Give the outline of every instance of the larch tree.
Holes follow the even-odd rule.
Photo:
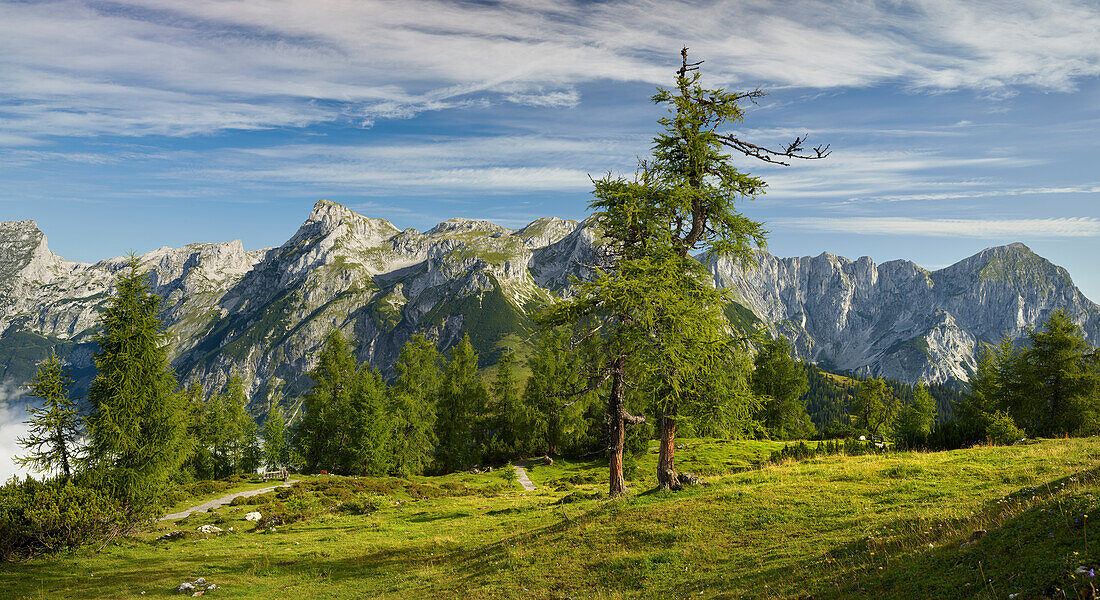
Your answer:
[[[805,150],[806,137],[797,137],[784,147],[773,149],[743,140],[722,128],[742,123],[745,112],[743,102],[753,103],[765,95],[763,91],[734,92],[704,88],[699,82],[701,61],[690,63],[686,46],[681,51],[682,63],[676,74],[676,86],[672,89],[659,88],[653,102],[668,104],[668,115],[659,120],[662,130],[654,140],[653,160],[642,167],[652,172],[653,199],[657,204],[665,230],[661,234],[680,258],[685,275],[696,267],[689,254],[702,250],[712,257],[724,257],[753,265],[752,247],[765,247],[766,231],[760,223],[747,218],[736,209],[736,204],[762,194],[766,185],[762,180],[740,171],[732,163],[728,150],[769,163],[788,166],[791,159],[821,159],[829,155],[828,145]],[[658,483],[662,488],[677,487],[674,457],[677,414],[682,403],[699,404],[702,399],[698,393],[687,390],[681,395],[671,394],[661,402]],[[682,281],[693,282],[693,278],[683,277]]]
[[[861,382],[856,395],[851,401],[849,409],[854,426],[867,431],[873,436],[886,434],[897,406],[892,391],[881,378],[872,378]]]
[[[806,403],[801,398],[810,387],[803,368],[791,355],[790,345],[784,337],[763,343],[754,360],[754,368],[751,379],[753,391],[761,398],[762,404],[760,415],[769,435],[777,439],[791,439],[813,433],[806,410]]]
[[[509,351],[503,354],[497,366],[496,375],[491,385],[490,390],[500,416],[499,422],[501,450],[507,457],[514,458],[523,454],[527,448],[526,439],[523,431],[526,420],[526,411],[519,399],[519,391],[514,371],[516,362],[515,352]]]
[[[919,384],[914,391],[913,397],[909,404],[901,409],[896,419],[894,428],[897,437],[904,447],[915,448],[925,445],[935,423],[936,415],[935,401],[923,384]]]
[[[1094,434],[1100,429],[1100,350],[1089,345],[1078,327],[1064,310],[1057,310],[1049,315],[1041,329],[1028,331],[1029,346],[1023,353],[1024,372],[1022,377],[1032,410],[1028,411],[1033,417],[1026,420],[1017,419],[1017,423],[1041,435]]]
[[[354,445],[353,432],[344,426],[352,417],[352,394],[357,383],[356,362],[346,338],[337,331],[332,331],[327,337],[319,357],[318,365],[308,373],[315,385],[303,396],[304,415],[295,432],[295,442],[305,462],[306,469],[313,472],[324,470],[330,472],[344,474],[351,466],[347,464],[349,452]]]
[[[27,453],[13,458],[15,463],[22,467],[41,472],[59,472],[64,481],[68,481],[74,472],[83,433],[83,417],[74,398],[69,397],[72,382],[67,369],[52,350],[50,356],[38,364],[36,375],[29,384],[29,395],[42,400],[42,406],[28,406],[28,434],[17,440]]]
[[[690,255],[698,250],[751,263],[753,246],[764,246],[766,232],[761,224],[742,216],[735,204],[763,192],[764,182],[734,168],[726,149],[779,165],[792,158],[813,159],[828,156],[827,146],[805,151],[801,136],[778,151],[746,142],[720,129],[740,123],[745,112],[740,104],[761,98],[762,92],[733,93],[703,88],[699,83],[699,63],[689,63],[685,47],[674,90],[660,88],[652,100],[669,105],[667,116],[659,120],[662,130],[655,139],[652,160],[642,162],[632,181],[609,176],[595,182],[593,209],[603,243],[601,264],[595,265],[593,279],[578,286],[579,295],[551,310],[548,324],[587,322],[581,337],[595,331],[606,356],[594,380],[610,380],[609,410],[612,496],[626,492],[621,472],[623,426],[645,420],[626,412],[622,401],[626,384],[646,380],[646,370],[663,378],[661,397],[657,400],[661,440],[657,471],[658,485],[665,489],[679,486],[674,460],[676,424],[682,410],[710,405],[703,391],[712,379],[706,371],[727,363],[729,338],[720,312],[726,298],[708,283],[706,269]]]
[[[478,375],[478,359],[469,340],[469,336],[465,336],[462,341],[453,348],[451,359],[444,370],[436,405],[436,469],[444,473],[451,472],[471,466],[478,458],[479,441],[476,436],[477,428],[487,411],[488,392]]]
[[[414,335],[402,348],[395,366],[397,378],[389,390],[389,413],[391,420],[392,435],[390,441],[392,458],[391,473],[403,477],[422,474],[433,460],[437,440],[435,434],[436,412],[436,400],[440,384],[442,359],[434,343],[421,335]]]
[[[93,338],[99,350],[93,354],[97,372],[88,392],[89,403],[87,464],[92,478],[121,503],[129,519],[146,518],[154,508],[184,459],[184,435],[188,423],[185,396],[177,390],[177,382],[168,361],[165,331],[160,316],[161,299],[151,291],[137,257],[130,255],[127,267],[116,276],[115,291],[101,317],[99,330]]]
[[[288,465],[289,461],[289,450],[286,437],[287,427],[285,413],[282,405],[277,402],[272,402],[263,429],[263,450],[266,467],[271,470],[279,469]]]

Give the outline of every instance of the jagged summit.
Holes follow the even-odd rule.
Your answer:
[[[250,393],[259,412],[273,389],[292,399],[310,386],[307,374],[327,333],[336,328],[358,342],[359,358],[389,374],[402,345],[414,334],[426,335],[444,349],[469,334],[485,363],[492,363],[503,349],[530,339],[532,310],[570,292],[573,277],[583,276],[599,237],[592,217],[580,223],[547,216],[515,230],[481,220],[452,218],[426,231],[399,230],[387,220],[368,218],[341,204],[321,199],[291,238],[276,248],[246,251],[240,241],[158,248],[141,256],[155,291],[164,298],[174,367],[184,382],[198,381],[212,392],[235,371],[251,383]],[[742,307],[735,310],[738,327],[768,326],[772,332],[790,337],[799,355],[830,367],[909,380],[968,379],[981,346],[1038,324],[1054,309],[1066,309],[1094,343],[1100,340],[1100,309],[1081,295],[1064,270],[1019,243],[987,249],[933,273],[903,259],[877,264],[867,256],[853,260],[826,252],[813,257],[781,258],[757,250],[755,268],[743,269],[725,259],[699,258],[709,265],[716,284],[731,289]],[[26,381],[49,347],[71,362],[78,379],[91,370],[90,338],[124,258],[105,259],[94,264],[74,263],[52,254],[34,220],[0,223],[0,380]]]

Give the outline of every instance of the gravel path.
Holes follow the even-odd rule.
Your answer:
[[[535,484],[530,480],[524,467],[517,464],[514,468],[519,482],[525,490],[532,491],[536,489]]]
[[[240,497],[248,497],[269,492],[279,488],[289,487],[300,480],[290,480],[282,484],[259,489],[239,492],[227,495],[204,503],[181,512],[166,515],[160,518],[160,521],[181,519],[190,515],[194,512],[199,512],[223,506],[229,504],[234,499]],[[526,479],[525,473],[522,478]]]

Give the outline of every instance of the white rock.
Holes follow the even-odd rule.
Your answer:
[[[249,512],[244,517],[246,521],[258,521],[262,519],[262,514],[259,512]]]

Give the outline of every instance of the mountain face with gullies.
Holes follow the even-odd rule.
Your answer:
[[[813,257],[779,258],[757,250],[755,268],[743,268],[722,258],[708,263],[716,284],[730,289],[746,313],[791,341],[797,355],[829,369],[854,371],[859,374],[930,383],[969,379],[985,346],[997,343],[1006,335],[1016,339],[1025,335],[1029,327],[1039,327],[1053,311],[1064,309],[1093,345],[1100,344],[1100,307],[1086,298],[1074,285],[1067,271],[1039,256],[1021,242],[987,249],[945,268],[930,272],[907,260],[896,260],[877,265],[866,255],[854,261],[827,253]]]
[[[139,257],[154,291],[161,296],[173,364],[182,383],[200,382],[209,392],[222,386],[234,372],[249,385],[253,414],[262,414],[272,393],[291,399],[311,387],[308,375],[328,333],[336,328],[357,343],[358,357],[390,376],[401,347],[415,334],[427,335],[444,351],[468,334],[484,365],[493,364],[506,349],[522,348],[531,340],[533,312],[569,291],[571,277],[582,276],[598,238],[589,224],[544,217],[516,231],[484,221],[452,218],[425,232],[398,229],[387,220],[366,218],[336,203],[321,200],[293,237],[277,248],[246,251],[239,241],[157,249]],[[738,303],[726,312],[741,327],[765,326],[792,339],[798,355],[827,367],[914,381],[966,380],[976,364],[976,350],[1007,335],[1018,336],[1060,307],[1070,312],[1094,344],[1100,339],[1100,309],[1080,294],[1065,271],[1017,244],[987,250],[944,269],[930,273],[905,260],[876,265],[867,257],[854,261],[831,255],[781,259],[759,251],[756,268],[746,270],[723,259],[708,262],[717,284],[731,289]],[[127,265],[124,257],[89,264],[72,262],[52,254],[34,221],[0,222],[0,384],[22,384],[33,376],[36,363],[53,349],[70,364],[79,395],[94,376],[92,339],[99,315],[111,296],[114,276]]]

